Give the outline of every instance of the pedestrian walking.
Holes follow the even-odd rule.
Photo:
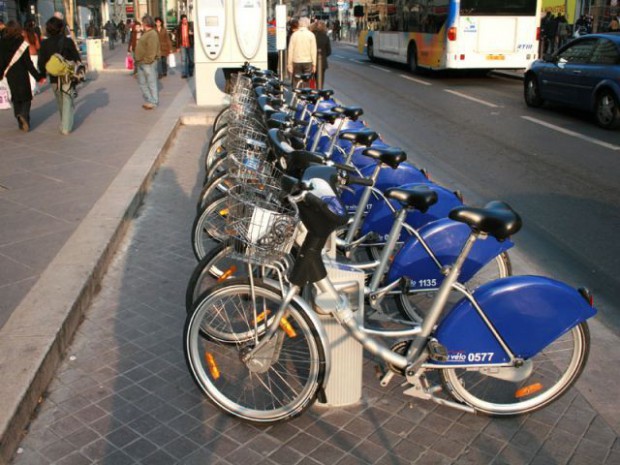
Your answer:
[[[557,32],[558,48],[563,47],[567,42],[570,36],[570,26],[565,16],[561,12],[558,16],[558,23]]]
[[[108,38],[109,48],[109,50],[114,50],[114,45],[116,38],[116,26],[111,22],[113,21],[108,20],[104,26],[104,29]]]
[[[123,21],[119,21],[118,25],[117,26],[118,33],[120,36],[122,45],[123,43],[124,45],[126,41],[127,29],[125,24]]]
[[[181,17],[181,22],[178,27],[176,36],[177,40],[177,46],[181,52],[182,72],[181,78],[188,78],[193,75],[194,63],[194,36],[193,23],[188,21],[187,15],[183,14]]]
[[[142,26],[139,21],[135,21],[132,26],[131,31],[130,37],[128,43],[128,53],[131,53],[135,65],[135,51],[137,43],[140,38],[142,34]],[[131,74],[136,77],[137,74],[137,68],[134,64],[133,72]]]
[[[340,41],[341,24],[339,19],[336,19],[333,24],[332,32],[333,40],[335,41]]]
[[[287,60],[287,70],[292,76],[292,84],[295,88],[299,80],[294,75],[316,72],[317,48],[316,39],[313,33],[309,31],[310,20],[306,16],[299,19],[299,29],[292,34],[290,41]]]
[[[318,88],[321,89],[324,87],[324,82],[325,72],[328,67],[328,62],[327,58],[331,55],[331,45],[325,22],[318,20],[313,25],[313,32],[315,36],[317,51],[317,71],[316,69]]]
[[[24,40],[21,26],[15,21],[9,21],[0,40],[0,80],[6,78],[9,86],[15,117],[21,130],[28,133],[30,126],[30,109],[33,96],[29,78],[30,74],[37,80],[44,78],[34,66],[30,58],[28,43]]]
[[[135,62],[137,70],[138,82],[145,101],[142,108],[149,110],[156,108],[159,102],[158,93],[158,64],[161,56],[159,36],[155,28],[155,22],[151,16],[145,15],[142,19],[142,24],[145,31],[137,42],[135,52]]]
[[[172,51],[172,44],[167,30],[163,24],[162,18],[156,16],[155,20],[156,28],[159,36],[161,56],[160,56],[158,72],[158,78],[160,79],[167,76],[168,66],[168,57]]]
[[[38,55],[40,47],[40,38],[36,28],[36,22],[32,19],[27,20],[22,34],[24,39],[28,43],[30,59],[36,69],[38,65]],[[37,81],[34,76],[30,75],[30,83],[33,95],[33,96],[38,92],[37,85]]]
[[[47,21],[46,26],[46,32],[47,38],[41,42],[41,47],[39,51],[39,61],[38,65],[39,71],[43,76],[46,72],[46,64],[55,53],[58,53],[66,59],[77,63],[82,61],[75,44],[71,38],[65,36],[65,26],[64,21],[54,16]],[[52,86],[55,96],[60,116],[60,121],[59,130],[61,134],[67,135],[72,131],[74,120],[74,93],[71,82],[49,75],[48,77]]]

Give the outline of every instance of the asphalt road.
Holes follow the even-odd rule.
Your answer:
[[[389,143],[404,148],[413,164],[430,170],[433,180],[453,189],[463,191],[467,204],[480,205],[495,199],[507,201],[523,217],[524,227],[514,239],[516,243],[516,273],[542,274],[563,280],[576,287],[585,286],[593,290],[600,320],[615,331],[620,330],[620,242],[617,237],[620,226],[620,131],[607,131],[596,127],[590,115],[556,107],[530,109],[525,106],[522,95],[522,81],[491,73],[486,76],[465,73],[411,74],[402,66],[386,63],[371,63],[350,46],[335,46],[326,72],[326,87],[333,86],[338,89],[338,96],[344,103],[362,106],[365,111],[364,119]]]

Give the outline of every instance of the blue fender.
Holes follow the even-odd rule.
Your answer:
[[[388,167],[383,167],[380,172],[375,186],[379,190],[384,191],[389,188],[414,183],[421,183],[428,184],[432,182],[415,166],[407,162],[400,164],[396,170]],[[368,169],[371,174],[374,169],[374,165],[370,165],[364,169]]]
[[[416,230],[427,224],[442,218],[446,218],[451,210],[456,207],[462,205],[462,203],[455,193],[441,186],[434,184],[424,184],[437,193],[438,201],[424,213],[417,210],[409,212],[406,218],[406,223],[410,225]],[[382,239],[386,240],[392,226],[393,220],[393,214],[391,209],[387,206],[385,202],[373,200],[372,205],[360,231],[362,235],[372,232],[379,234]],[[411,236],[403,229],[400,236],[400,241],[405,241]],[[390,199],[389,201],[396,210],[402,209],[399,203]],[[410,183],[399,187],[404,188],[412,188],[420,183]]]
[[[596,311],[577,290],[561,282],[549,278],[537,276],[514,276],[493,281],[480,286],[473,294],[475,299],[506,344],[516,357],[527,359],[535,355],[556,339],[580,323],[595,315]],[[485,357],[487,362],[505,363],[510,359],[467,298],[462,298],[450,311],[440,323],[436,331],[436,338],[447,349],[449,358],[445,365],[481,362],[481,357]]]
[[[389,167],[383,167],[380,171],[375,185],[379,190],[384,191],[389,188],[414,183],[432,184],[423,173],[412,165],[407,163],[401,163],[397,169],[393,169]],[[355,185],[351,187],[353,192],[344,191],[342,197],[343,203],[347,206],[356,206],[359,202],[364,187]],[[365,166],[359,170],[362,177],[370,178],[376,166],[374,162]],[[382,199],[376,199],[371,196],[369,203],[368,209],[372,209],[375,202],[383,203]]]
[[[438,288],[443,281],[444,277],[436,263],[432,259],[417,238],[411,237],[403,246],[395,256],[387,275],[387,282],[392,282],[401,277],[408,277],[412,282],[412,286],[417,289],[427,289]],[[442,265],[449,265],[453,264],[470,234],[471,230],[467,225],[444,218],[425,225],[417,231]],[[501,253],[512,247],[513,243],[507,240],[501,242],[489,235],[486,239],[476,241],[464,264],[458,281],[464,283],[471,279],[481,268]]]

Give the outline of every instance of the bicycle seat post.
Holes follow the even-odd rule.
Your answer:
[[[407,359],[410,364],[414,362],[420,355],[426,345],[427,340],[437,323],[449,299],[453,286],[457,281],[463,265],[476,241],[482,234],[472,231],[460,252],[454,263],[450,266],[445,267],[442,271],[446,276],[438,290],[427,316],[422,323],[421,331],[418,337],[413,340],[407,353]]]
[[[385,245],[381,251],[381,255],[379,264],[373,273],[369,288],[372,293],[377,290],[390,261],[390,257],[394,250],[404,223],[408,213],[408,208],[401,208],[397,213]]]
[[[350,245],[352,243],[355,236],[362,223],[363,216],[370,197],[373,190],[373,186],[366,186],[364,188],[355,212],[352,223],[349,227],[345,240],[345,247]],[[370,177],[374,186],[382,167],[378,162],[374,169],[373,173]],[[347,251],[346,255],[349,258],[351,252]]]

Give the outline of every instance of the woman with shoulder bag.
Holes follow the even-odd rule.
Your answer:
[[[11,100],[13,104],[14,114],[18,122],[19,128],[25,132],[29,132],[30,122],[30,112],[32,97],[32,91],[29,78],[29,74],[33,75],[37,80],[45,78],[37,70],[32,63],[28,49],[28,43],[23,39],[21,26],[15,21],[9,21],[5,29],[0,45],[0,78],[6,78],[11,92]]]
[[[46,72],[46,64],[55,53],[58,53],[68,60],[76,62],[81,62],[81,58],[76,46],[71,38],[65,36],[65,26],[64,21],[56,17],[52,17],[47,21],[46,26],[47,38],[42,41],[39,53],[39,70],[42,74]],[[61,119],[59,129],[61,134],[67,135],[72,131],[74,120],[74,94],[71,88],[71,82],[65,82],[64,79],[49,75],[49,80],[52,85]]]

